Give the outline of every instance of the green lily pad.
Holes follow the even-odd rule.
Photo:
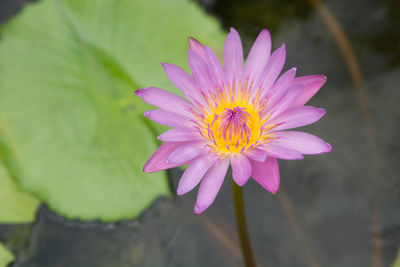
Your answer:
[[[395,260],[392,265],[392,267],[400,267],[400,248],[398,251],[398,254]]]
[[[39,202],[36,198],[30,195],[25,192],[21,192],[18,187],[10,176],[7,170],[0,160],[0,223],[28,223],[34,221],[37,208],[38,208]],[[0,263],[2,262],[0,259]]]
[[[5,267],[15,259],[14,255],[8,250],[4,247],[4,246],[0,241],[0,267]]]
[[[69,218],[112,220],[135,217],[158,196],[170,194],[165,173],[143,174],[141,170],[144,163],[156,148],[154,127],[142,117],[143,110],[149,107],[133,94],[135,89],[148,86],[157,86],[174,90],[160,66],[159,62],[171,62],[186,66],[187,37],[191,35],[207,41],[212,46],[217,43],[222,46],[223,37],[215,20],[204,14],[195,4],[188,0],[157,1],[109,0],[72,0],[66,1],[44,0],[27,6],[20,15],[6,24],[0,31],[0,137],[5,135],[4,148],[0,147],[0,156],[11,163],[11,168],[19,185],[24,189],[34,193],[53,210]]]

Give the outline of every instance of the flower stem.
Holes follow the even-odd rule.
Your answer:
[[[233,194],[236,220],[238,233],[240,241],[242,253],[244,258],[245,263],[247,267],[255,267],[255,263],[247,230],[246,219],[243,198],[242,187],[238,186],[234,181],[232,181],[233,189]]]

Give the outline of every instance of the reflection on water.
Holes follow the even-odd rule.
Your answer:
[[[400,241],[400,147],[398,139],[400,135],[400,89],[400,2],[396,0],[382,0],[324,1],[325,6],[341,25],[350,44],[361,72],[362,83],[357,89],[346,66],[346,60],[329,28],[319,13],[304,1],[253,0],[249,1],[202,1],[207,9],[221,19],[223,26],[235,26],[244,38],[246,50],[262,27],[271,28],[274,48],[286,42],[288,52],[286,68],[298,66],[299,75],[321,73],[328,75],[328,82],[310,103],[327,108],[328,113],[320,122],[307,128],[307,132],[312,132],[333,144],[333,153],[321,156],[309,156],[303,161],[280,161],[282,188],[276,196],[272,196],[252,181],[244,188],[251,238],[259,266],[338,266],[343,267],[390,266],[397,254]],[[14,249],[20,258],[13,266],[169,266],[243,266],[235,232],[230,183],[227,179],[214,205],[203,215],[196,217],[191,214],[196,192],[176,199],[160,199],[137,220],[109,225],[94,223],[67,222],[50,213],[44,207],[40,210],[38,223],[33,226],[28,248]],[[11,237],[4,234],[10,229],[2,225],[0,239],[8,241]],[[170,172],[173,184],[176,185],[180,170]],[[366,108],[363,98],[367,97]]]

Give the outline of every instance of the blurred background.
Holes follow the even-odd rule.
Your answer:
[[[182,169],[172,169],[166,174],[147,175],[140,172],[141,167],[157,146],[155,136],[164,129],[140,117],[146,107],[132,92],[140,87],[157,86],[175,91],[162,72],[159,62],[175,63],[186,68],[187,37],[192,36],[209,45],[221,56],[224,38],[230,26],[235,27],[241,35],[246,53],[262,28],[270,29],[274,49],[285,43],[287,48],[286,69],[298,67],[298,75],[325,74],[329,79],[309,104],[326,108],[328,112],[321,121],[304,129],[333,144],[333,153],[307,157],[300,161],[280,161],[281,188],[274,197],[250,179],[244,190],[249,233],[258,266],[400,267],[400,261],[400,25],[400,2],[396,0],[284,0],[197,0],[142,0],[50,1],[0,0],[0,266],[24,267],[197,266],[244,266],[235,227],[230,176],[226,180],[214,204],[203,215],[195,216],[193,210],[197,189],[179,198],[174,194]]]

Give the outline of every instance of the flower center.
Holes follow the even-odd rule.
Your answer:
[[[245,149],[248,149],[258,141],[261,135],[260,120],[258,113],[250,106],[238,106],[237,103],[230,103],[216,108],[212,113],[205,117],[205,131],[203,135],[213,142],[212,148],[218,153],[223,154],[227,154],[238,153]]]
[[[246,112],[246,108],[235,107],[234,109],[225,108],[225,112],[223,112],[219,118],[219,132],[221,132],[224,142],[231,142],[234,138],[236,141],[236,146],[241,139],[246,139],[248,143],[248,141],[251,136],[251,130],[249,126],[250,114]],[[218,118],[217,116],[214,118]]]

